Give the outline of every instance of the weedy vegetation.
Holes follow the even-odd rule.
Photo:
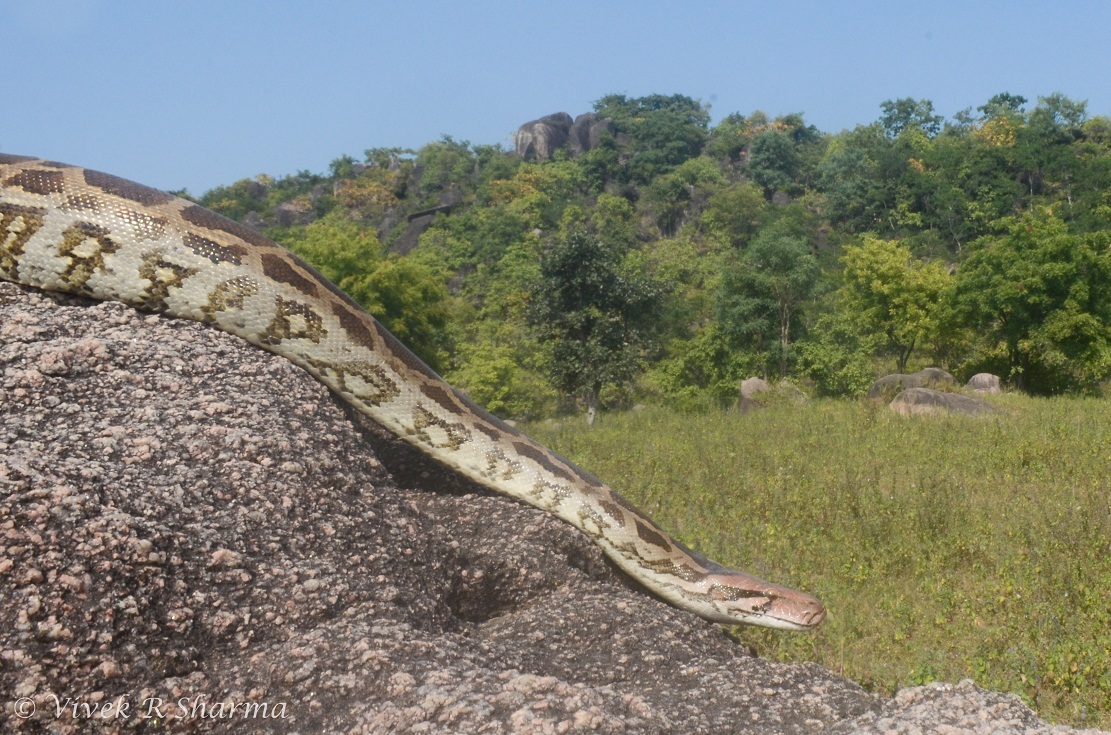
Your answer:
[[[1019,694],[1046,719],[1083,726],[1111,727],[1111,455],[1111,416],[1104,401],[1090,398],[1037,399],[1009,394],[994,401],[1002,412],[991,418],[897,416],[883,405],[864,401],[817,400],[803,405],[784,404],[749,413],[723,412],[688,415],[660,408],[606,415],[591,431],[576,423],[529,426],[529,433],[604,478],[692,548],[710,557],[820,596],[830,610],[826,622],[813,634],[789,634],[742,626],[732,632],[764,656],[783,661],[814,661],[887,695],[903,687],[970,678],[983,687]]]

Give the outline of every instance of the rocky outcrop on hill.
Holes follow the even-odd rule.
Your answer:
[[[569,145],[572,156],[576,157],[597,148],[602,138],[603,134],[616,135],[616,127],[614,121],[610,119],[598,119],[594,112],[582,114],[575,118],[569,132]]]
[[[651,598],[621,576],[583,535],[546,514],[474,487],[386,436],[292,364],[203,325],[140,314],[126,307],[50,295],[0,282],[0,732],[17,733],[138,732],[153,724],[141,717],[156,706],[158,731],[174,733],[674,733],[933,732],[1068,732],[1045,727],[1018,699],[963,684],[909,689],[886,701],[814,664],[781,664],[757,658],[714,626]],[[103,712],[112,703],[129,716],[91,722],[87,711]]]
[[[526,123],[519,128],[515,137],[516,153],[525,160],[550,160],[554,157],[555,151],[564,146],[568,139],[573,120],[569,114],[560,112]]]
[[[537,161],[552,160],[557,150],[567,147],[572,156],[576,157],[597,147],[604,134],[616,135],[615,123],[609,119],[598,119],[594,113],[584,113],[573,120],[568,113],[560,112],[524,124],[518,130],[515,136],[515,146],[517,154],[523,159]]]

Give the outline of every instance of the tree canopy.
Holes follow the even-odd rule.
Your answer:
[[[543,253],[538,277],[533,285],[531,322],[537,328],[540,342],[551,350],[547,368],[555,387],[567,394],[584,396],[592,423],[603,386],[623,387],[635,376],[646,349],[650,346],[660,301],[659,287],[647,277],[624,267],[619,246],[574,226]]]
[[[244,179],[206,193],[198,201],[278,237],[368,307],[428,361],[506,416],[539,416],[567,407],[591,408],[641,397],[695,407],[729,400],[737,381],[752,374],[784,374],[825,394],[858,394],[875,374],[933,364],[962,376],[988,369],[1030,392],[1097,391],[1109,375],[1108,237],[1111,232],[1111,120],[1059,93],[1031,98],[1005,90],[946,119],[929,100],[907,97],[882,101],[875,120],[837,133],[820,132],[799,113],[731,112],[714,124],[708,105],[683,94],[607,95],[594,102],[595,115],[614,122],[585,154],[561,148],[551,161],[526,162],[498,146],[475,145],[446,136],[417,149],[369,147],[362,158],[341,154],[325,173]]]
[[[906,372],[907,363],[916,346],[938,332],[941,327],[941,299],[950,279],[943,265],[936,261],[923,261],[914,258],[909,248],[895,240],[884,240],[867,235],[859,245],[846,245],[842,259],[844,266],[839,308],[857,320],[861,331],[883,339],[895,355],[897,372]]]
[[[997,236],[985,236],[972,244],[955,295],[956,305],[969,326],[981,330],[1002,374],[1017,385],[1038,393],[1056,393],[1071,389],[1093,390],[1106,373],[1111,357],[1111,237],[1110,231],[1073,235],[1059,218],[1028,215],[1004,221],[1005,231]]]

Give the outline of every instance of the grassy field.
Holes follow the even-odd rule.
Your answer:
[[[738,626],[737,635],[765,656],[781,660],[814,660],[872,689],[889,693],[906,686],[971,678],[983,687],[1021,694],[1046,720],[1111,729],[1111,403],[1095,399],[1035,399],[1006,395],[996,401],[1003,413],[993,418],[898,417],[881,404],[839,401],[777,406],[743,415],[732,412],[687,415],[660,409],[605,415],[591,431],[579,420],[527,427],[530,434],[605,479],[685,543],[710,557],[818,595],[830,609],[828,619],[815,634],[792,634]]]

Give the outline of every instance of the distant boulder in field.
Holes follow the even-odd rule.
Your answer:
[[[571,128],[574,122],[569,113],[559,112],[524,124],[518,130],[515,136],[515,147],[518,155],[525,160],[547,161],[554,158],[555,151],[562,147],[568,140]]]
[[[742,381],[739,391],[738,402],[738,410],[743,412],[762,407],[769,402],[776,402],[803,403],[809,400],[808,396],[795,385],[786,379],[783,379],[773,387],[764,380],[757,377],[752,377]]]
[[[867,392],[867,398],[874,399],[890,400],[900,392],[910,388],[944,388],[956,385],[956,380],[951,374],[938,368],[926,368],[917,372],[909,374],[891,374],[880,378],[874,382]]]
[[[985,393],[993,395],[1002,393],[1000,377],[990,373],[978,373],[970,378],[966,384],[965,388],[979,393]]]
[[[995,413],[996,409],[983,399],[955,393],[948,393],[926,388],[910,388],[899,393],[889,404],[892,410],[902,415],[940,415],[945,414],[978,415]]]
[[[738,410],[744,412],[760,407],[760,402],[758,396],[771,390],[771,386],[764,380],[758,377],[751,377],[741,382],[739,391],[738,404]]]
[[[809,401],[809,396],[793,383],[784,377],[774,388],[774,392],[776,396],[786,401],[793,403],[804,403]]]

